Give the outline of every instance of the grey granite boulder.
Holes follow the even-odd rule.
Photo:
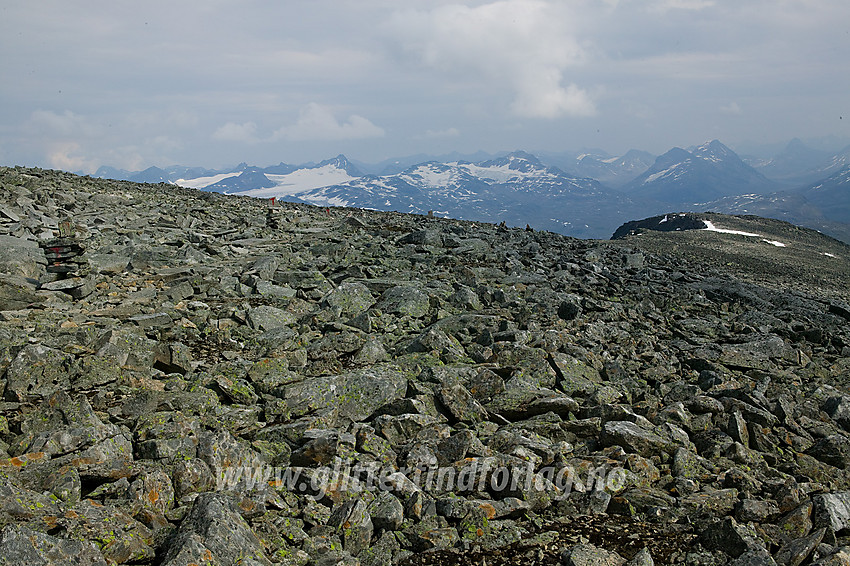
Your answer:
[[[739,524],[731,516],[712,524],[701,533],[700,540],[705,547],[714,550],[720,550],[733,557],[737,558],[749,551],[758,551],[764,548],[753,529]]]
[[[561,557],[562,563],[568,566],[623,566],[627,561],[616,553],[586,543],[576,545],[562,553]]]
[[[352,318],[365,311],[376,302],[371,292],[364,284],[357,282],[343,282],[326,296],[323,301],[326,305],[343,317]]]
[[[5,273],[37,280],[44,276],[47,262],[43,252],[37,241],[5,235],[0,235],[0,273]]]
[[[815,495],[812,499],[813,506],[812,513],[812,521],[816,527],[827,526],[834,532],[838,532],[850,528],[850,492],[844,491],[833,493],[821,494]]]
[[[38,305],[46,300],[45,295],[36,293],[37,287],[35,282],[18,275],[0,274],[0,311],[25,309],[34,306]]]
[[[32,344],[24,347],[10,364],[6,373],[6,383],[5,396],[6,400],[23,401],[29,401],[48,397],[57,390],[67,390],[73,375],[73,356],[41,344]]]
[[[31,529],[24,526],[7,526],[0,533],[0,565],[5,566],[73,566],[85,564],[87,566],[108,566],[102,554],[92,542],[54,537]]]
[[[391,288],[384,292],[379,300],[374,307],[384,312],[392,314],[409,316],[415,318],[419,318],[424,316],[428,313],[430,306],[430,300],[428,296],[418,288],[413,286],[397,286]]]
[[[378,366],[339,375],[310,378],[284,386],[276,394],[280,395],[291,409],[293,416],[299,416],[322,409],[332,409],[338,418],[353,421],[363,421],[381,407],[404,396],[407,389],[407,378],[403,372],[390,366]]]
[[[374,530],[373,524],[366,504],[360,499],[355,499],[335,506],[328,521],[328,526],[335,528],[343,543],[344,550],[355,556],[369,547]]]
[[[252,328],[262,331],[267,331],[289,326],[295,322],[296,318],[293,314],[279,308],[263,305],[251,309],[248,314],[248,321]]]
[[[238,512],[236,505],[230,497],[222,494],[208,493],[199,495],[195,500],[189,513],[183,520],[178,531],[170,545],[163,564],[167,566],[186,566],[208,562],[220,564],[251,564],[263,566],[270,566],[271,562],[265,555],[261,542]]]

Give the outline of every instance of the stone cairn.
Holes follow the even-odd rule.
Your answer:
[[[48,263],[46,268],[47,272],[57,274],[57,278],[62,279],[67,278],[70,274],[79,272],[85,261],[83,254],[85,249],[75,236],[72,223],[67,219],[59,223],[59,236],[55,238],[41,242],[40,246],[43,250]]]

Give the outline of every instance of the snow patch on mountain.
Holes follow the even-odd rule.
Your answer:
[[[277,185],[270,187],[249,190],[239,193],[243,195],[261,198],[265,198],[289,196],[319,188],[345,183],[357,178],[351,175],[344,170],[332,164],[328,164],[323,167],[299,169],[289,174],[267,174],[265,175]]]
[[[670,177],[675,178],[681,175],[684,171],[680,170],[676,171],[683,163],[677,163],[672,166],[666,169],[653,174],[648,176],[643,182],[643,184],[648,184],[660,179]]]
[[[706,220],[702,220],[706,226],[705,230],[714,232],[730,234],[734,234],[752,237],[761,237],[761,235],[759,234],[741,231],[719,228],[716,227],[713,222]]]
[[[238,176],[243,172],[239,171],[233,171],[235,172],[224,173],[211,176],[201,177],[190,179],[179,178],[174,183],[182,187],[196,189],[201,189],[219,182],[225,179]]]
[[[705,230],[720,233],[740,235],[748,237],[754,237],[761,238],[762,241],[777,247],[786,247],[785,243],[773,240],[769,240],[765,238],[760,234],[742,231],[720,228],[716,227],[711,221],[707,220],[702,220],[706,226]]]

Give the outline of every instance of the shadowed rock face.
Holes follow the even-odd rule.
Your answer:
[[[620,239],[630,235],[636,234],[646,231],[669,232],[676,231],[705,229],[706,225],[697,215],[686,213],[676,213],[657,216],[637,221],[632,221],[625,223],[614,232],[612,239]]]
[[[21,265],[8,252],[0,263],[0,557],[36,564],[309,564],[482,564],[545,562],[575,564],[839,564],[850,555],[850,390],[850,308],[841,269],[825,270],[820,286],[780,271],[782,254],[824,246],[824,240],[758,219],[706,216],[718,227],[760,234],[759,238],[700,230],[644,233],[614,241],[589,241],[486,224],[350,209],[325,209],[200,192],[171,186],[97,180],[51,171],[0,167],[0,237],[17,244]],[[84,250],[78,272],[63,280],[45,270],[38,243],[51,238],[68,217]],[[775,273],[769,285],[755,284],[757,264]]]

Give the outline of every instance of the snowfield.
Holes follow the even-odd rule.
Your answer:
[[[765,242],[778,247],[786,247],[786,244],[781,242],[767,239],[760,234],[734,230],[718,228],[710,221],[706,220],[702,220],[706,226],[705,230],[714,232],[740,235],[750,237],[756,237],[760,238]]]

